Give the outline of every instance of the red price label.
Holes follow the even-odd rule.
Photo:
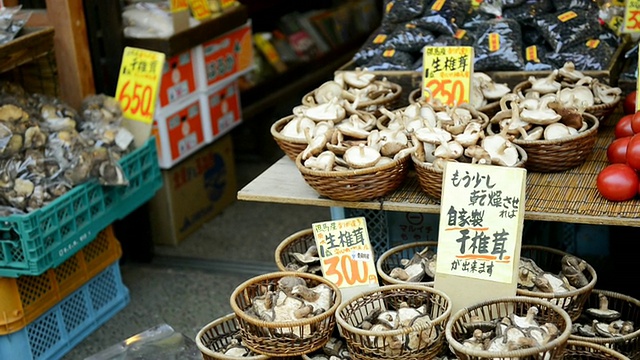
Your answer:
[[[438,99],[448,105],[459,104],[467,101],[465,99],[466,88],[465,83],[459,79],[432,79],[426,84],[426,88],[430,90],[425,93],[431,93],[432,98]],[[429,96],[426,96],[427,101],[429,101]]]
[[[164,64],[165,55],[161,53],[137,48],[127,47],[124,51],[115,97],[120,101],[125,117],[147,123],[152,123],[154,115],[157,92]]]
[[[342,255],[336,256],[324,259],[325,270],[324,275],[339,287],[344,286],[351,286],[368,284],[369,280],[369,270],[366,262],[360,260],[356,260],[348,254],[344,254]]]

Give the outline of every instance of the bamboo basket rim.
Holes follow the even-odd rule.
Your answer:
[[[634,339],[638,339],[640,342],[640,327],[637,327],[635,331],[629,334],[613,337],[585,337],[571,334],[570,339],[574,340],[581,341],[598,344],[603,345],[601,344],[618,343],[625,342]],[[612,291],[599,289],[593,289],[592,292],[598,294],[602,294],[610,298],[614,298],[629,302],[640,308],[640,300],[624,294]]]
[[[231,306],[236,316],[252,325],[270,329],[274,329],[286,327],[301,327],[321,322],[335,315],[335,313],[342,300],[340,289],[332,282],[323,277],[307,273],[286,271],[279,271],[260,275],[247,280],[236,287],[231,296],[230,301]],[[244,310],[239,307],[235,300],[245,289],[252,285],[268,280],[272,280],[281,278],[286,276],[294,276],[316,281],[324,284],[330,287],[334,291],[335,300],[331,307],[322,313],[313,317],[295,321],[272,322],[264,321],[247,314]]]
[[[567,347],[572,345],[575,346],[579,346],[587,348],[591,348],[599,352],[607,355],[617,359],[625,360],[629,360],[631,359],[624,354],[596,343],[587,341],[581,341],[570,338],[567,341]],[[565,352],[566,354],[566,349]]]
[[[295,162],[298,169],[303,175],[306,175],[329,178],[342,178],[373,174],[391,169],[401,164],[410,158],[410,154],[409,154],[385,164],[361,169],[356,169],[345,171],[325,171],[312,169],[305,167],[302,163],[302,152],[296,158]]]
[[[399,245],[391,248],[380,255],[376,262],[376,267],[378,274],[384,281],[388,283],[401,284],[409,284],[420,285],[424,286],[429,284],[429,283],[433,284],[433,281],[425,282],[426,281],[414,282],[404,281],[392,278],[384,271],[382,269],[382,265],[387,258],[394,254],[402,251],[408,249],[415,247],[437,246],[438,242],[436,241],[418,241]]]
[[[583,287],[565,292],[561,293],[553,293],[537,292],[524,289],[517,289],[517,293],[524,296],[551,299],[565,298],[583,294],[583,293],[592,291],[596,285],[597,279],[597,274],[594,268],[589,263],[585,261],[587,267],[586,269],[592,277],[591,281]],[[570,255],[582,260],[582,258],[560,250],[540,245],[521,245],[521,253],[525,250],[532,250],[549,252],[558,255]]]
[[[275,138],[284,141],[291,143],[297,144],[304,145],[308,144],[307,140],[302,140],[295,138],[289,137],[281,134],[280,132],[284,127],[288,123],[296,116],[294,115],[289,115],[279,119],[272,124],[270,128],[271,135]]]
[[[498,100],[494,100],[496,101],[489,102],[485,105],[480,107],[474,107],[476,110],[483,113],[492,109],[500,106],[500,101]],[[410,104],[417,102],[418,102],[418,99],[417,94],[421,93],[421,88],[417,88],[413,90],[412,90],[409,95],[408,100]]]
[[[395,290],[404,290],[408,289],[431,293],[439,296],[446,301],[446,305],[442,314],[428,322],[432,324],[444,323],[450,317],[452,310],[452,305],[450,297],[445,293],[439,290],[430,287],[413,284],[407,284],[401,284],[385,285],[373,290],[366,291],[356,296],[341,304],[336,311],[336,320],[340,327],[352,333],[362,336],[378,336],[387,337],[399,335],[405,335],[414,332],[419,332],[428,328],[426,324],[415,325],[399,329],[386,331],[374,331],[361,329],[349,324],[346,320],[342,318],[341,313],[347,306],[358,300],[369,296],[378,293]]]
[[[281,243],[277,246],[274,254],[277,267],[282,271],[286,271],[286,267],[284,265],[281,260],[281,256],[285,249],[295,241],[307,235],[313,234],[313,228],[308,228],[306,229],[300,230],[290,235],[280,242]]]
[[[550,145],[557,145],[575,141],[581,139],[595,135],[599,127],[600,121],[595,115],[586,112],[582,114],[584,119],[588,119],[594,123],[586,130],[576,135],[564,137],[559,139],[547,140],[527,140],[517,139],[509,140],[513,143],[522,146]],[[490,135],[496,135],[491,126],[487,126],[487,130]]]
[[[241,357],[229,356],[222,353],[216,352],[208,348],[203,342],[203,338],[205,334],[211,329],[223,323],[230,321],[235,321],[237,317],[235,313],[229,313],[211,322],[206,325],[197,333],[196,338],[196,344],[200,351],[204,354],[210,357],[221,359],[235,360],[242,359],[257,360],[261,360],[268,359],[268,356],[259,354],[253,356]]]
[[[445,328],[445,335],[449,346],[459,352],[472,356],[483,358],[519,358],[533,355],[537,355],[542,352],[551,350],[566,343],[568,341],[571,331],[571,326],[572,322],[568,313],[559,306],[542,299],[523,296],[515,296],[513,297],[505,297],[481,302],[472,306],[463,308],[459,310],[451,316]],[[499,304],[500,303],[527,303],[531,305],[538,305],[550,308],[561,316],[565,322],[565,328],[557,338],[542,346],[525,349],[499,352],[495,352],[484,350],[477,350],[464,346],[453,337],[452,331],[454,323],[460,318],[471,311],[489,305]]]
[[[385,81],[377,79],[372,82],[375,83],[383,83],[388,84],[391,89],[391,93],[384,96],[378,99],[366,101],[359,102],[356,109],[360,109],[371,106],[375,106],[388,104],[396,99],[401,95],[403,90],[401,85],[394,82],[389,81]],[[317,88],[309,92],[304,95],[302,99],[302,105],[318,105],[315,99],[315,93],[317,90]]]
[[[435,168],[432,163],[420,160],[416,157],[414,153],[411,153],[411,158],[414,164],[415,165],[434,173],[443,174],[443,172]],[[512,143],[517,150],[520,156],[520,160],[513,166],[510,168],[518,168],[525,167],[528,160],[528,156],[525,149],[521,146],[512,142]],[[491,164],[486,166],[502,166],[500,165],[495,165]]]

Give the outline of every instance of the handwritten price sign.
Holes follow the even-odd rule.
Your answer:
[[[153,122],[157,92],[165,59],[165,55],[158,52],[130,47],[125,47],[116,90],[116,98],[120,101],[123,111],[124,116],[127,118],[149,124]]]
[[[425,47],[423,57],[423,81],[422,98],[428,101],[432,98],[438,100],[444,104],[451,106],[465,102],[469,102],[470,92],[470,81],[473,68],[473,47]]]
[[[640,32],[640,1],[636,0],[627,0],[626,3],[624,19],[624,33],[635,33]]]
[[[353,218],[312,224],[313,230],[321,261],[321,265],[324,277],[333,282],[340,288],[377,284],[378,280],[365,221],[364,217]]]

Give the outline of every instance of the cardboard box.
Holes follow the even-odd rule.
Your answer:
[[[249,71],[253,68],[253,47],[251,27],[251,21],[247,21],[244,25],[228,32],[214,39],[205,42],[195,48],[196,52],[195,62],[197,86],[202,91],[207,91],[218,84],[227,79],[235,78]]]
[[[156,136],[156,142],[160,167],[164,169],[170,168],[206,144],[203,120],[205,112],[201,99],[200,94],[196,93],[184,98],[171,105],[156,112],[153,125],[152,134]]]
[[[172,57],[166,58],[158,92],[157,110],[161,110],[166,107],[192,94],[197,90],[197,85],[194,61],[197,52],[195,48],[194,49],[186,51]]]
[[[237,81],[232,81],[219,90],[213,89],[201,95],[205,111],[203,117],[205,133],[205,140],[208,143],[227,133],[233,128],[241,123],[242,119],[239,90]]]
[[[235,201],[237,189],[235,166],[231,134],[228,134],[201,149],[169,170],[162,170],[163,186],[150,202],[150,215],[154,244],[177,245],[187,237]]]

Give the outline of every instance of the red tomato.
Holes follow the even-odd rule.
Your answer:
[[[631,167],[636,170],[640,170],[640,134],[635,134],[637,135],[632,136],[628,143],[626,152],[627,164]]]
[[[634,114],[636,111],[636,91],[632,92],[626,96],[623,105],[624,113],[627,114]]]
[[[635,133],[639,133],[640,131],[640,112],[638,112],[632,115],[634,116],[631,119],[631,123],[632,131]]]
[[[618,138],[611,142],[607,149],[607,157],[610,164],[617,163],[623,163],[623,164],[627,163],[626,156],[628,143],[632,137],[628,136],[626,137]]]
[[[624,115],[616,124],[615,129],[615,137],[618,138],[632,136],[634,135],[634,133],[631,122],[634,117],[634,114]]]
[[[600,194],[605,198],[611,201],[624,201],[632,199],[639,192],[639,182],[638,177],[634,169],[625,164],[612,164],[603,169],[598,175],[597,180],[597,188]]]

